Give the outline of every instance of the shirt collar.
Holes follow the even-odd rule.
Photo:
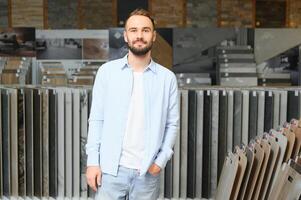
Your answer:
[[[127,67],[130,67],[130,65],[129,65],[127,57],[128,57],[128,54],[126,54],[121,60],[121,69],[123,69]],[[156,64],[153,60],[152,58],[151,61],[149,65],[147,66],[145,70],[149,70],[148,69],[152,71],[154,73],[156,73]]]

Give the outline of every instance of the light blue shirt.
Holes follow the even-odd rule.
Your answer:
[[[87,159],[87,166],[101,166],[102,172],[114,175],[117,175],[118,168],[121,155],[128,114],[133,82],[133,71],[128,63],[127,56],[106,63],[98,70],[93,89],[91,110],[89,118],[89,125],[88,138],[86,147]],[[173,147],[176,139],[179,126],[179,117],[178,94],[177,81],[173,72],[151,60],[150,64],[146,68],[143,73],[144,103],[145,125],[145,154],[140,171],[141,175],[145,174],[152,163],[155,163],[163,169],[173,153]]]

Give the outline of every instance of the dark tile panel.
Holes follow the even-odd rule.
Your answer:
[[[173,165],[172,160],[169,160],[166,165],[164,172],[164,197],[167,198],[172,198],[173,192],[172,188],[173,184]]]
[[[255,138],[257,134],[257,118],[258,104],[258,100],[256,91],[251,91],[249,97],[249,136],[248,140],[250,141],[250,140]]]
[[[228,106],[227,101],[228,97],[226,91],[220,91],[219,94],[219,123],[218,127],[219,127],[218,146],[218,170],[217,168],[218,174],[218,181],[220,176],[224,161],[226,157],[227,151],[227,120],[228,122],[227,115]]]
[[[57,190],[57,170],[58,166],[57,161],[58,163],[57,153],[58,155],[57,146],[57,100],[57,96],[54,90],[50,89],[52,90],[49,90],[49,196],[53,198],[56,198],[58,193]]]
[[[203,144],[203,173],[202,192],[203,198],[210,198],[211,184],[211,179],[210,181],[211,173],[211,166],[210,162],[211,158],[211,150],[210,152],[211,146],[211,128],[212,124],[211,119],[212,118],[211,105],[212,98],[210,92],[211,91],[205,91],[204,94],[204,123]]]
[[[34,88],[33,93],[33,143],[34,141],[33,147],[34,153],[33,151],[34,160],[33,165],[34,163],[34,171],[33,169],[34,177],[34,194],[37,198],[42,196],[42,184],[43,186],[42,179],[42,97],[39,90]]]
[[[196,153],[197,127],[197,95],[195,91],[193,90],[189,90],[188,95],[189,100],[188,113],[188,158],[187,179],[187,197],[191,198],[195,198],[196,194],[196,164]]]
[[[3,195],[7,197],[11,195],[10,178],[11,177],[10,172],[10,122],[10,116],[9,112],[10,108],[9,103],[9,95],[6,90],[1,90],[2,102],[2,139],[3,137],[2,144],[2,149],[3,169],[3,179],[2,177],[3,183]]]
[[[299,108],[300,104],[299,99],[299,93],[294,91],[288,91],[287,109],[287,122],[289,122],[292,118],[299,119],[300,117]]]
[[[273,93],[270,91],[266,91],[265,94],[265,107],[264,124],[264,130],[265,132],[269,132],[270,129],[273,128]]]
[[[117,9],[118,17],[117,15],[118,26],[119,26],[123,27],[125,22],[125,21],[130,13],[135,9],[138,8],[142,8],[146,10],[148,10],[148,0],[134,0],[128,1],[120,0],[116,0],[117,2]]]
[[[26,159],[25,161],[26,155],[26,146],[25,127],[25,100],[25,96],[23,90],[18,90],[18,182],[19,196],[24,197],[26,194],[26,172]]]

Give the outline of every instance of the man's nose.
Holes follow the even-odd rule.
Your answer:
[[[141,31],[137,31],[137,38],[141,39],[142,37],[143,39],[143,32]]]

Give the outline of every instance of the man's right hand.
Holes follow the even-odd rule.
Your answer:
[[[87,166],[86,172],[86,176],[88,185],[96,192],[99,185],[101,185],[101,181],[102,173],[100,167],[96,166],[89,166],[88,168]]]

